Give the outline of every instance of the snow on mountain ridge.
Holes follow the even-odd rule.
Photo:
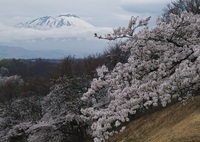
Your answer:
[[[17,28],[28,28],[40,30],[49,30],[55,28],[59,28],[68,26],[77,27],[89,28],[93,28],[94,26],[83,20],[78,17],[78,16],[70,14],[62,14],[56,17],[50,16],[46,16],[35,19],[34,20],[23,23],[20,23],[14,26]]]

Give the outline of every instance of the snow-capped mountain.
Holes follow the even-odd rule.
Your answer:
[[[35,19],[34,20],[23,23],[20,23],[14,26],[17,28],[28,28],[42,30],[47,30],[55,28],[68,27],[66,26],[74,27],[91,28],[95,27],[94,26],[87,22],[79,18],[78,16],[69,14],[63,14],[56,17],[50,16],[46,16]]]

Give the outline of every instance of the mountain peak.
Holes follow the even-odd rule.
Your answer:
[[[72,14],[62,14],[60,15],[55,17],[51,16],[44,16],[39,18],[33,19],[35,20],[28,21],[24,23],[20,23],[14,26],[14,27],[19,28],[27,28],[41,30],[48,30],[58,28],[70,26],[77,27],[82,27],[84,28],[93,27],[92,25],[85,21],[81,19],[77,16]]]
[[[81,19],[77,16],[72,14],[61,14],[58,16],[56,17],[64,17],[62,16],[67,17],[72,17]]]

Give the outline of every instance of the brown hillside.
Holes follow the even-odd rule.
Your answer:
[[[126,130],[122,133],[117,134],[119,135],[115,135],[108,140],[108,142],[200,142],[200,96],[194,98],[194,100],[189,100],[184,106],[182,103],[178,103],[172,106],[166,108],[162,110],[149,115],[147,115],[137,120],[132,121],[128,124]]]

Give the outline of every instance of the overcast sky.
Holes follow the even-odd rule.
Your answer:
[[[62,13],[67,13],[74,14],[78,16],[96,26],[112,27],[121,26],[126,23],[127,19],[128,21],[132,15],[143,16],[156,16],[161,15],[163,9],[167,3],[171,2],[171,0],[1,0],[0,11],[0,17],[1,21],[0,22],[12,25],[19,21],[23,21],[24,20],[47,15],[58,15]]]

